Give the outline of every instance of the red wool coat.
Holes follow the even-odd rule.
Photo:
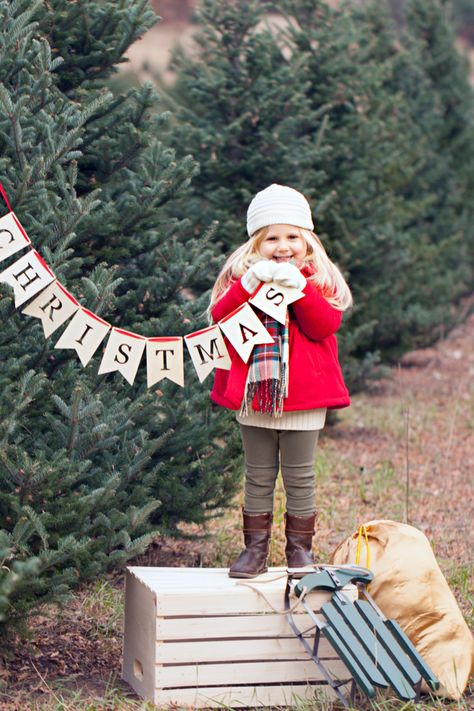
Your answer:
[[[303,291],[305,296],[289,306],[290,323],[289,328],[289,384],[288,395],[284,402],[284,411],[296,411],[323,408],[341,408],[350,405],[349,394],[344,383],[338,359],[338,351],[335,333],[339,328],[342,318],[342,313],[334,308],[325,300],[317,286],[308,281]],[[231,370],[216,369],[211,398],[216,404],[234,410],[240,409],[244,393],[249,364],[244,362],[226,338],[226,343],[232,363]],[[211,312],[216,323],[249,299],[250,295],[243,287],[240,279],[233,283],[229,289],[215,305]],[[251,407],[258,409],[256,397]]]

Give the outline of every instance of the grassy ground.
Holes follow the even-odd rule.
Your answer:
[[[350,409],[342,411],[321,438],[315,466],[320,513],[315,548],[318,561],[327,561],[332,550],[363,522],[384,518],[408,522],[425,532],[432,545],[441,568],[453,590],[469,626],[474,629],[473,604],[474,582],[473,541],[474,497],[472,482],[472,463],[474,459],[474,318],[435,348],[409,354],[388,380],[379,384],[373,393],[356,396]],[[121,574],[79,591],[64,610],[45,608],[32,621],[32,638],[21,642],[18,656],[0,669],[0,710],[5,711],[52,711],[154,708],[140,700],[120,679],[123,603],[123,582]],[[231,507],[202,528],[186,526],[184,540],[159,539],[136,564],[190,566],[227,566],[240,549],[240,495]],[[360,708],[388,711],[423,711],[427,709],[474,709],[474,685],[470,685],[463,699],[457,702],[426,698],[417,706],[389,698]],[[276,492],[274,534],[269,564],[284,565],[283,519],[285,507],[281,481]],[[312,704],[294,703],[294,711],[310,711],[339,708],[320,700]]]

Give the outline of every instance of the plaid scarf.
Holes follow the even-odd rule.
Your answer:
[[[263,324],[274,340],[274,343],[256,345],[252,352],[241,411],[241,414],[247,414],[252,407],[253,398],[257,396],[259,411],[278,417],[283,414],[283,401],[288,393],[289,332],[289,318],[287,313],[286,323],[283,325],[258,309],[258,314]]]

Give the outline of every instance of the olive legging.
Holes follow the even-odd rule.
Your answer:
[[[248,513],[264,513],[273,511],[273,499],[276,480],[280,466],[287,499],[287,511],[290,515],[307,516],[315,512],[315,485],[314,460],[319,431],[278,430],[241,425],[241,432],[245,457],[245,495],[244,510]]]

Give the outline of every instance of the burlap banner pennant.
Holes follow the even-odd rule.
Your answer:
[[[45,289],[21,311],[25,314],[37,318],[41,320],[45,336],[48,337],[59,327],[69,319],[80,307],[79,302],[56,280]]]
[[[120,372],[127,381],[132,385],[134,381],[140,362],[146,343],[146,338],[137,334],[116,328],[112,328],[102,360],[99,369],[98,374],[103,374],[116,371]]]
[[[0,219],[0,262],[24,248],[31,246],[31,242],[28,236],[13,212],[11,212]]]
[[[217,323],[244,362],[247,362],[255,345],[268,343],[272,343],[275,341],[265,328],[247,301],[246,303],[240,306],[222,320]]]
[[[147,386],[150,387],[166,378],[181,386],[184,386],[184,370],[183,337],[155,337],[147,339],[146,348],[147,370]]]
[[[305,296],[302,291],[293,287],[285,287],[273,282],[268,283],[263,283],[256,293],[249,299],[249,303],[255,306],[284,325],[286,321],[287,309],[289,305]]]
[[[222,334],[217,326],[209,326],[211,327],[186,335],[184,338],[200,382],[203,382],[209,373],[215,368],[230,370],[231,366],[231,361]]]
[[[38,253],[34,249],[30,251],[1,273],[0,274],[0,282],[6,283],[13,287],[15,304],[16,307],[20,306],[41,291],[55,279],[54,273],[50,269]]]
[[[111,327],[111,325],[86,309],[82,308],[77,311],[58,341],[55,345],[55,348],[74,349],[84,367],[90,360]]]

